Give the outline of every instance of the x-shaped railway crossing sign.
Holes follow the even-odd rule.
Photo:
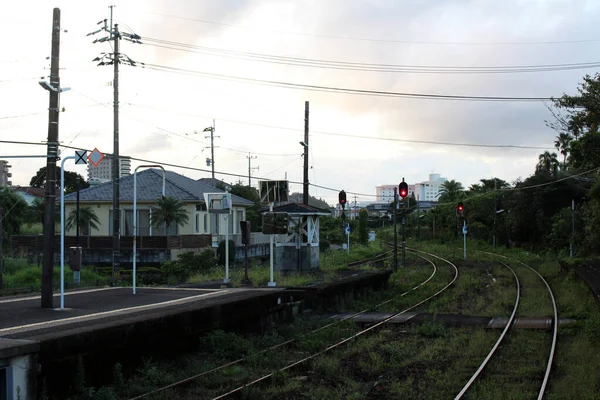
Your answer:
[[[84,150],[80,151],[76,151],[75,154],[75,164],[87,164],[87,150]]]

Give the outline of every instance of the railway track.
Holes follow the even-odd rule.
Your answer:
[[[203,372],[143,394],[129,399],[136,400],[148,398],[170,389],[180,388],[210,374],[214,373],[244,362],[255,356],[272,352],[293,344],[297,342],[297,339],[291,339],[254,353],[249,356],[243,357]],[[313,330],[306,334],[313,334],[324,330],[340,323],[359,316],[370,311],[375,310],[392,302],[396,298],[391,298],[380,303],[372,307],[354,313]],[[432,273],[424,280],[413,287],[400,294],[399,297],[403,297],[424,286],[434,278],[438,271],[436,264],[425,257],[418,255],[417,256],[431,264],[432,268]],[[391,256],[393,252],[389,251],[370,258],[349,263],[347,265],[355,268],[361,265],[368,265],[380,262]],[[252,385],[268,378],[270,376],[266,376],[247,385]],[[455,281],[459,270],[457,268],[454,280],[448,286]],[[239,388],[227,394],[232,394],[242,389]],[[336,343],[331,349],[341,345],[341,343]],[[298,362],[301,363],[311,358],[306,358]],[[402,311],[404,312],[409,311],[409,309]],[[317,357],[314,354],[312,358]],[[414,305],[411,309],[418,305]],[[364,331],[371,330],[371,328]]]
[[[395,313],[390,317],[355,334],[331,345],[322,351],[313,353],[278,370],[240,386],[217,397],[215,399],[225,398],[241,391],[246,388],[267,380],[278,372],[286,371],[306,362],[347,343],[381,326],[395,317],[411,310],[437,296],[453,284],[458,276],[458,268],[447,260],[431,255],[430,257],[438,259],[449,264],[455,271],[453,279],[440,290],[425,299],[401,311]],[[148,398],[170,389],[181,389],[187,384],[192,384],[195,380],[244,362],[257,355],[263,355],[280,350],[297,342],[295,338],[270,347],[253,354],[221,365],[206,371],[129,399],[134,400]],[[359,316],[370,311],[375,310],[392,302],[398,297],[403,297],[428,284],[436,276],[438,269],[437,264],[421,254],[428,254],[424,252],[420,252],[415,250],[414,254],[432,265],[432,272],[428,277],[397,296],[386,300],[372,307],[354,313],[320,327],[307,334],[313,334],[331,327],[342,322]],[[362,261],[369,264],[381,261],[390,256],[392,252],[387,252]],[[353,266],[359,266],[358,262],[353,262]]]
[[[275,371],[236,388],[230,391],[215,397],[213,400],[223,399],[238,393],[245,389],[258,384],[272,378],[275,374],[288,371],[297,366],[314,359],[330,351],[346,344],[382,326],[397,317],[419,306],[436,297],[445,291],[455,282],[458,277],[458,268],[450,261],[433,254],[414,249],[406,249],[436,266],[432,261],[425,257],[428,256],[439,260],[450,265],[454,269],[455,273],[451,281],[442,288],[433,294],[415,304],[395,313],[379,322],[372,325],[352,335],[329,346],[322,351],[316,352]],[[437,270],[437,266],[433,274],[429,277],[427,281],[408,290],[400,295],[400,297],[404,296],[422,286],[427,282],[429,282]],[[390,299],[384,303],[388,303],[394,299]]]
[[[485,368],[493,357],[497,355],[500,345],[504,342],[508,332],[512,328],[514,320],[518,310],[521,298],[521,284],[518,276],[514,269],[505,262],[500,261],[501,264],[510,270],[514,277],[516,288],[516,296],[512,313],[506,324],[500,336],[475,372],[456,396],[455,400],[462,399],[473,385],[480,377]],[[535,273],[544,284],[548,292],[550,298],[553,311],[552,326],[553,331],[551,344],[544,375],[538,392],[537,399],[541,400],[544,396],[549,379],[553,361],[557,340],[558,316],[556,303],[554,295],[550,286],[540,273],[528,265],[518,260],[514,262]],[[505,256],[488,252],[478,252],[492,257],[502,259],[508,262],[513,261]]]

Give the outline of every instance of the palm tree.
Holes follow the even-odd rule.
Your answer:
[[[100,221],[95,212],[91,207],[80,207],[79,214],[79,225],[83,232],[87,232],[87,226],[91,229],[99,230]],[[72,209],[66,221],[66,230],[70,230],[72,228],[76,226],[77,216],[77,209]]]
[[[26,211],[25,216],[26,221],[31,224],[38,223],[44,224],[45,204],[44,199],[36,198],[28,208]]]
[[[569,147],[570,143],[573,138],[569,133],[561,133],[557,136],[557,140],[555,142],[555,146],[558,151],[563,155],[563,165],[566,165],[566,159],[569,151]]]
[[[538,171],[543,171],[551,174],[556,175],[558,168],[558,164],[559,164],[556,153],[551,153],[547,151],[539,155],[538,162],[536,169]]]
[[[166,224],[166,232],[168,236],[170,226],[174,223],[178,225],[186,224],[189,218],[187,212],[184,208],[184,203],[171,197],[167,197],[156,200],[157,209],[152,211],[151,222],[152,225],[157,227],[162,224]]]
[[[458,199],[461,194],[464,190],[463,186],[460,182],[453,180],[449,180],[451,181],[447,181],[443,182],[439,191],[440,196],[439,200],[442,202],[447,201],[454,201]]]

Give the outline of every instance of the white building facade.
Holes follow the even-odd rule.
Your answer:
[[[113,172],[113,158],[107,155],[100,163],[97,167],[88,162],[88,180],[91,183],[103,183],[112,180]],[[126,157],[120,157],[120,166],[119,170],[120,178],[131,174],[131,159]]]
[[[12,186],[12,181],[10,181],[11,176],[12,178],[12,173],[9,172],[11,167],[12,166],[8,163],[9,162],[4,160],[0,160],[0,187],[8,186]]]
[[[417,182],[414,186],[415,197],[420,201],[437,201],[439,197],[442,184],[447,181],[447,178],[443,177],[439,174],[430,174],[428,180],[418,183]]]
[[[376,187],[376,201],[379,203],[391,203],[394,199],[394,188],[398,189],[399,183],[395,185],[381,185]],[[409,191],[408,196],[410,196],[414,193],[415,189],[415,185],[410,185],[409,183],[408,187]]]

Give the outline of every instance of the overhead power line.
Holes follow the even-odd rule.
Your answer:
[[[151,38],[144,38],[144,43],[153,46],[178,51],[241,59],[260,62],[308,67],[331,69],[360,71],[377,72],[430,74],[496,74],[542,72],[562,71],[566,70],[600,68],[600,61],[591,62],[553,64],[527,65],[503,66],[443,66],[421,65],[381,64],[373,63],[340,61],[283,56],[228,50],[195,45]]]
[[[311,134],[317,134],[339,136],[359,139],[388,141],[404,143],[423,144],[431,145],[454,146],[492,148],[504,148],[527,149],[546,150],[556,148],[552,145],[546,146],[528,146],[522,145],[500,144],[459,143],[454,142],[419,140],[395,138],[361,135],[333,132],[315,130],[311,130]],[[224,118],[217,118],[222,121],[245,125],[263,127],[271,129],[286,130],[302,132],[304,129],[249,122]],[[201,115],[173,110],[168,110],[157,107],[132,103],[125,103],[128,105],[184,115],[194,116],[201,118],[210,118]]]
[[[401,92],[384,91],[361,89],[347,88],[317,85],[300,84],[296,83],[242,77],[211,73],[161,65],[146,63],[139,63],[144,68],[164,72],[168,72],[199,76],[216,79],[287,88],[292,89],[360,95],[383,97],[435,100],[469,101],[516,102],[528,102],[549,101],[552,97],[527,97],[505,96],[482,96],[460,95],[432,94]]]
[[[161,13],[156,13],[152,12],[151,14],[177,19],[201,23],[247,30],[251,30],[290,35],[340,40],[404,44],[441,45],[466,45],[487,46],[510,45],[542,45],[561,44],[592,43],[599,42],[600,39],[583,39],[563,40],[529,41],[499,41],[495,42],[487,41],[425,41],[385,39],[357,37],[330,35],[313,33],[297,32],[259,28],[213,21],[184,17]]]
[[[496,189],[499,191],[513,191],[524,190],[547,186],[571,179],[574,179],[600,170],[600,166],[587,171],[567,176],[563,178],[540,184],[518,187]],[[211,170],[158,161],[132,157],[127,157],[132,160],[142,162],[162,165],[194,171],[211,173]],[[309,183],[310,186],[336,192],[338,192],[342,189]],[[243,178],[247,178],[247,174],[239,174],[219,171],[214,172],[223,175]],[[346,193],[359,196],[372,197],[376,197],[376,194],[368,194],[350,191],[344,189]],[[59,144],[60,147],[76,150],[83,150],[91,152],[91,149]],[[41,143],[30,142],[8,141],[0,141],[0,143],[26,144],[37,145]],[[493,192],[488,192],[476,195],[463,200],[464,201],[488,195]],[[301,185],[304,182],[289,180],[289,183]],[[265,177],[255,177],[255,179],[264,180],[270,180]],[[442,203],[437,205],[455,204],[453,201],[448,203]]]

